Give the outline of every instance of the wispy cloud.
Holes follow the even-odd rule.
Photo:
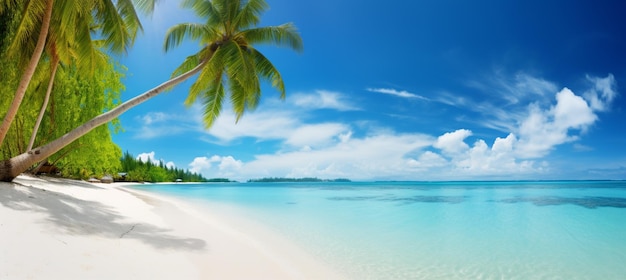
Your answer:
[[[325,90],[317,90],[311,93],[297,93],[292,95],[287,98],[288,102],[293,104],[306,110],[321,109],[332,109],[340,111],[348,111],[359,110],[359,108],[347,100],[344,94],[337,92]]]
[[[614,76],[610,73],[606,78],[592,77],[587,74],[587,81],[591,83],[592,87],[587,91],[583,95],[590,104],[591,108],[598,111],[607,111],[611,104],[618,94],[616,90],[616,82]]]
[[[366,88],[366,90],[370,92],[386,94],[395,96],[403,98],[429,100],[429,99],[423,96],[416,94],[403,90],[399,90],[388,88]]]
[[[171,114],[163,112],[150,112],[145,115],[136,117],[134,125],[135,129],[132,130],[134,134],[133,138],[138,139],[150,139],[176,135],[185,133],[196,130],[195,126],[195,122],[192,118],[195,112],[185,112],[185,114]]]

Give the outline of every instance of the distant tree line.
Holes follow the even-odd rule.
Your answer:
[[[304,178],[285,178],[273,177],[271,178],[251,179],[247,181],[250,182],[352,182],[348,179],[341,178],[335,179],[323,179],[306,177]]]
[[[174,167],[168,167],[162,160],[157,164],[156,164],[149,160],[145,162],[136,158],[127,151],[121,159],[122,172],[117,174],[116,179],[118,181],[141,182],[174,182],[178,180],[185,182],[220,182],[228,179],[214,179],[208,180],[201,175],[181,168]]]

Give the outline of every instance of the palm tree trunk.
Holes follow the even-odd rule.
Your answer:
[[[57,55],[53,53],[53,57],[51,61],[52,67],[48,85],[45,97],[37,119],[26,151],[32,150],[38,130],[48,105],[54,82],[55,77],[58,67],[59,63],[59,59]]]
[[[20,105],[23,99],[41,56],[43,52],[50,25],[54,0],[47,0],[46,8],[42,23],[41,29],[35,49],[27,65],[21,78],[13,100],[5,117],[0,127],[0,146],[1,146],[15,117],[16,116]]]
[[[99,115],[57,139],[47,144],[9,159],[0,162],[0,181],[10,182],[20,174],[36,163],[50,156],[80,137],[86,134],[97,127],[111,121],[126,111],[140,104],[157,95],[167,89],[184,81],[200,71],[210,59],[211,53],[208,58],[204,60],[198,65],[189,71],[169,80],[150,90],[134,98],[129,100],[109,111]]]

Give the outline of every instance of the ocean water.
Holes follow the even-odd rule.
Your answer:
[[[229,205],[241,210],[249,217],[262,223],[302,245],[314,255],[355,279],[626,279],[626,181],[551,181],[547,182],[386,182],[364,183],[255,183],[148,185],[139,188],[164,194]]]

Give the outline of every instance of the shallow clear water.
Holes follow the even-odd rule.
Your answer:
[[[624,279],[626,275],[626,181],[563,181],[559,182],[387,182],[365,183],[260,183],[145,186],[141,189],[179,196],[231,204],[245,210],[248,216],[265,224],[303,245],[314,254],[356,279]]]

